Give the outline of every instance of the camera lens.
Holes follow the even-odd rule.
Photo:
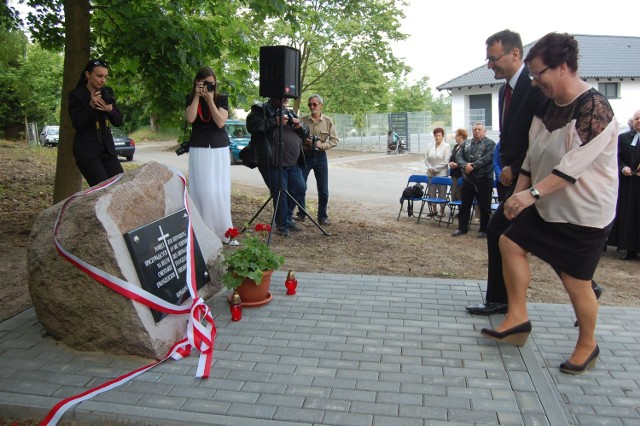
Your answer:
[[[112,104],[115,102],[115,98],[113,89],[109,87],[105,86],[104,86],[100,89],[100,93],[103,100],[106,104]]]

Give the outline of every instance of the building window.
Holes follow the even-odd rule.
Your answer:
[[[619,99],[619,83],[598,83],[598,91],[604,95],[608,99]]]

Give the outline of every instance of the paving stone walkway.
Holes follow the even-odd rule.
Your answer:
[[[384,426],[459,424],[591,425],[595,424],[640,425],[640,308],[601,307],[597,330],[601,353],[596,369],[580,376],[563,375],[557,366],[570,355],[577,335],[571,306],[533,303],[528,305],[534,329],[525,347],[497,344],[480,336],[480,328],[500,323],[502,316],[485,317],[468,315],[463,307],[481,300],[484,281],[298,273],[298,295],[285,296],[284,272],[276,272],[272,280],[273,302],[260,308],[244,309],[242,321],[231,323],[226,297],[222,292],[209,301],[218,327],[211,378],[195,379],[196,355],[180,361],[169,360],[120,387],[75,406],[62,419],[76,424],[205,425],[343,425]],[[0,324],[0,417],[43,417],[59,400],[75,395],[149,363],[149,359],[74,351],[46,336],[31,308]]]

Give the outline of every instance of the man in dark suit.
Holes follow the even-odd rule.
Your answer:
[[[618,251],[626,250],[625,254],[620,257],[624,260],[630,260],[637,259],[640,247],[640,118],[640,109],[633,114],[630,131],[620,134],[618,140],[619,192],[614,225],[609,236],[608,245],[617,246]]]
[[[495,80],[506,79],[506,84],[499,89],[500,149],[500,164],[502,168],[499,182],[509,189],[506,197],[510,196],[519,174],[521,166],[529,146],[528,133],[534,114],[546,100],[540,89],[531,85],[528,68],[523,61],[523,45],[519,34],[509,30],[503,30],[489,37],[486,41],[486,59],[488,68],[493,70]],[[503,206],[501,202],[498,208],[493,214],[487,229],[488,263],[488,277],[485,303],[466,307],[470,313],[488,315],[507,312],[507,295],[502,270],[502,260],[498,244],[499,238],[510,224],[503,214]]]

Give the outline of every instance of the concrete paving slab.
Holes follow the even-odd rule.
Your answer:
[[[225,295],[221,293],[209,300],[218,330],[211,378],[195,379],[196,355],[181,361],[167,361],[122,386],[75,406],[62,419],[76,424],[205,425],[343,425],[522,424],[640,424],[640,308],[601,307],[596,333],[602,354],[595,369],[579,377],[562,374],[557,367],[571,352],[577,335],[571,306],[529,303],[533,331],[525,347],[492,343],[480,335],[480,328],[498,324],[502,317],[471,316],[463,307],[482,298],[483,281],[309,273],[296,273],[299,282],[297,296],[285,296],[285,272],[276,272],[272,280],[273,302],[260,308],[245,308],[241,322],[231,322]],[[0,416],[43,418],[56,403],[151,362],[139,357],[77,352],[47,336],[31,308],[0,324]]]

